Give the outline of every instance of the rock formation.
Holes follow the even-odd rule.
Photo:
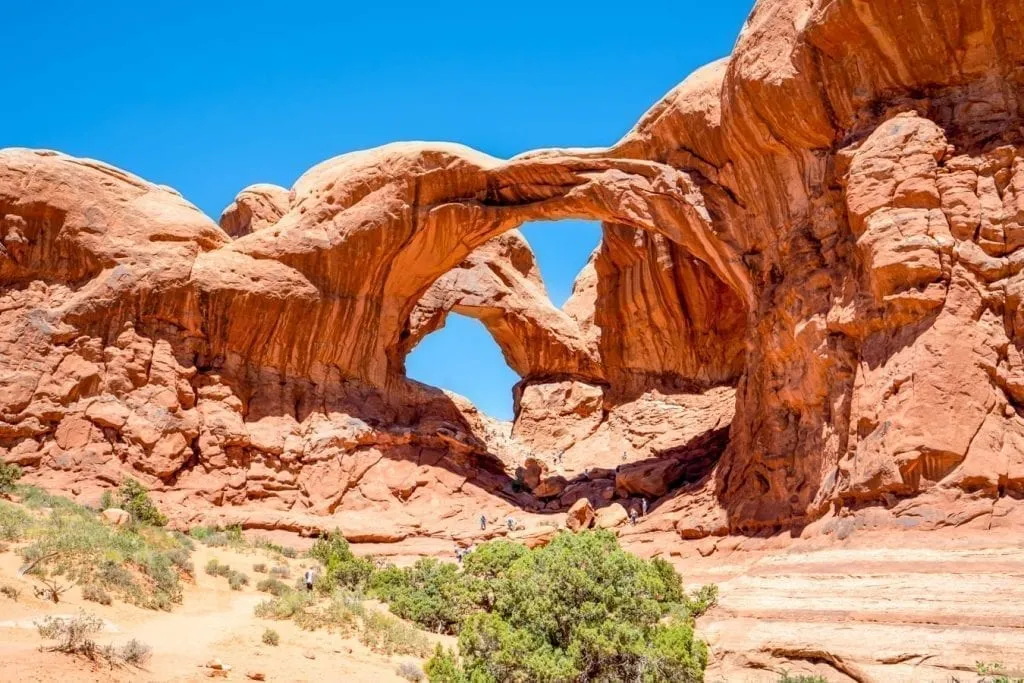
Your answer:
[[[289,190],[261,184],[244,189],[216,224],[175,193],[99,162],[15,148],[0,152],[0,456],[28,467],[31,477],[90,499],[128,474],[142,477],[179,523],[202,519],[307,531],[338,526],[355,541],[380,542],[472,535],[480,514],[560,514],[585,497],[596,509],[643,495],[655,504],[651,518],[680,538],[778,532],[829,533],[838,519],[884,518],[897,527],[1014,523],[1024,485],[1024,316],[1021,312],[1024,232],[1024,131],[1020,111],[1024,4],[968,0],[761,0],[754,9],[730,57],[695,72],[651,109],[623,139],[609,148],[540,150],[502,161],[457,145],[402,143],[336,157],[309,170]],[[458,397],[406,380],[404,357],[452,311],[481,319],[519,375],[514,425],[497,424]],[[601,219],[605,236],[563,310],[550,304],[528,246],[514,230],[524,221]],[[529,456],[543,463],[525,482],[514,475]]]

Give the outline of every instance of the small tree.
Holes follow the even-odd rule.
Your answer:
[[[14,491],[16,483],[21,477],[23,473],[21,469],[18,465],[0,460],[0,495],[6,495]]]
[[[152,501],[146,488],[139,482],[131,478],[126,478],[122,483],[119,490],[119,495],[121,508],[128,512],[136,522],[158,526],[163,526],[167,524],[167,517],[158,510]]]
[[[484,546],[478,560],[467,566],[493,595],[483,605],[485,609],[465,616],[459,633],[460,663],[453,655],[439,650],[425,668],[432,681],[459,683],[466,680],[509,681],[606,681],[685,682],[702,680],[707,656],[705,644],[694,636],[693,621],[678,573],[664,560],[644,560],[620,549],[612,532],[594,531],[576,534],[562,533],[545,547],[524,552]],[[440,591],[430,590],[436,581],[413,592],[416,607]],[[699,596],[700,608],[713,599],[709,588]],[[398,614],[402,605],[401,594],[390,605]],[[451,609],[452,596],[442,594],[442,600]]]
[[[322,593],[328,593],[338,586],[350,589],[362,589],[370,579],[374,571],[374,564],[369,560],[355,556],[351,551],[348,542],[340,533],[336,532],[325,537],[319,538],[310,549],[309,556],[319,561],[324,566],[324,573],[317,581],[317,590]]]

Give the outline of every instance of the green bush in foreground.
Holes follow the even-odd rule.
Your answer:
[[[483,581],[467,574],[459,574],[457,565],[441,562],[432,558],[424,558],[417,561],[413,567],[401,569],[389,567],[375,573],[370,581],[369,588],[371,594],[388,603],[393,613],[416,623],[431,631],[445,633],[456,633],[468,615],[480,609],[479,605],[483,592]]]
[[[22,539],[27,533],[32,523],[32,517],[20,508],[12,504],[0,500],[0,541],[17,541]]]
[[[659,559],[646,561],[620,550],[614,535],[604,530],[577,534],[561,533],[546,547],[521,554],[486,585],[493,594],[493,608],[466,616],[459,636],[460,666],[449,653],[437,652],[426,668],[431,681],[620,681],[701,681],[706,663],[706,646],[693,635],[692,618],[663,619],[687,602],[680,578],[670,565]]]
[[[323,566],[323,572],[318,579],[316,587],[318,592],[328,594],[338,587],[354,590],[361,590],[367,583],[375,571],[372,561],[357,557],[352,553],[346,539],[338,533],[318,538],[309,551],[310,557],[319,561]]]
[[[363,618],[363,626],[360,636],[360,642],[376,652],[388,655],[408,655],[420,657],[426,656],[430,651],[429,642],[423,634],[400,620],[390,615],[371,611],[365,614]]]
[[[191,564],[187,550],[175,536],[161,529],[138,524],[121,527],[112,527],[103,523],[95,512],[64,499],[26,487],[19,489],[23,502],[33,507],[49,508],[48,514],[34,523],[23,535],[31,542],[19,551],[34,576],[63,576],[82,585],[90,585],[133,604],[152,609],[169,609],[183,598],[179,574],[190,572]]]
[[[318,540],[309,554],[325,568],[314,593],[293,590],[269,576],[256,587],[277,596],[256,606],[257,617],[294,620],[302,628],[351,632],[358,627],[361,642],[381,653],[426,656],[430,645],[422,633],[390,615],[363,608],[359,589],[387,603],[392,613],[430,630],[458,634],[458,653],[438,647],[424,669],[434,683],[641,681],[646,683],[702,681],[707,658],[706,645],[693,635],[694,618],[716,604],[717,588],[707,585],[688,597],[674,568],[662,559],[644,560],[621,550],[613,533],[595,531],[577,534],[561,533],[547,547],[531,550],[502,540],[485,544],[466,557],[463,568],[426,558],[407,568],[376,568],[372,562],[355,557],[344,539],[337,535]]]

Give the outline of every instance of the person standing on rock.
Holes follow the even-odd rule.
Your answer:
[[[486,516],[485,514],[481,514],[480,519],[480,528],[481,532],[486,530],[487,522]]]
[[[629,513],[629,517],[631,525],[635,526],[637,522],[637,512],[635,508],[631,507]]]
[[[510,532],[514,530],[515,526],[515,521],[513,517],[509,516],[506,521],[507,527]]]
[[[645,518],[648,513],[648,501],[646,498],[642,498],[641,503],[641,516]]]

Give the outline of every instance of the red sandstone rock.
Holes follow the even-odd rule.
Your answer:
[[[216,224],[174,192],[98,162],[31,150],[0,150],[0,457],[26,466],[28,480],[94,495],[127,475],[142,476],[177,522],[234,515],[249,527],[310,530],[343,526],[354,537],[381,543],[478,533],[478,520],[520,510],[554,513],[588,497],[598,502],[635,494],[662,498],[650,522],[684,536],[800,528],[844,505],[888,510],[892,500],[936,500],[936,527],[973,515],[980,497],[991,515],[1006,494],[1024,492],[1024,358],[1021,353],[1024,178],[1019,97],[1024,51],[1011,39],[1024,25],[1018,2],[979,7],[945,3],[761,0],[729,57],[694,73],[655,105],[622,140],[607,149],[540,150],[504,162],[457,145],[402,143],[336,157],[309,170],[289,189],[258,185],[244,189]],[[461,399],[405,380],[404,356],[452,310],[483,320],[523,380],[517,388],[517,419],[511,427],[487,419]],[[571,218],[604,220],[604,237],[563,311],[550,304],[527,246],[513,230],[524,221]],[[529,455],[544,465],[531,494],[513,486],[515,467]]]
[[[102,511],[101,515],[104,520],[116,526],[122,526],[129,523],[131,520],[129,513],[124,510],[116,508],[109,508]]]
[[[581,498],[572,505],[567,512],[566,523],[566,527],[572,531],[578,531],[590,528],[594,524],[595,518],[595,512],[593,507],[587,498]]]
[[[614,503],[606,507],[601,507],[596,511],[595,520],[595,524],[598,528],[609,529],[620,526],[628,520],[628,514],[625,508],[619,503]]]

